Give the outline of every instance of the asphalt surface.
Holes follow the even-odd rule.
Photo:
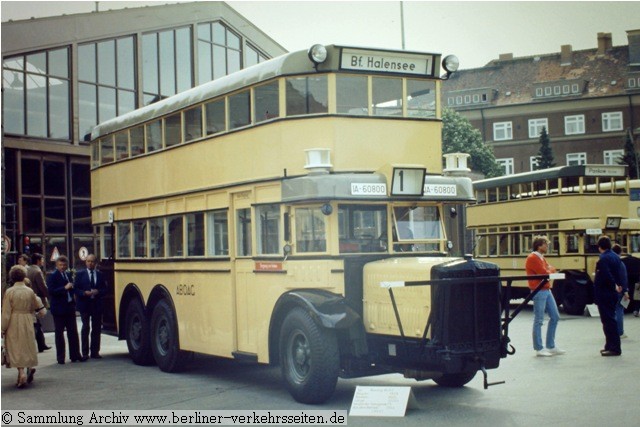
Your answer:
[[[510,326],[510,336],[517,353],[502,360],[499,369],[489,371],[489,382],[506,381],[484,391],[481,372],[465,387],[457,389],[442,388],[431,381],[416,382],[396,374],[339,381],[334,397],[322,405],[303,405],[294,401],[281,383],[279,368],[243,363],[198,354],[182,373],[172,374],[164,373],[154,366],[135,366],[128,357],[126,343],[110,336],[103,335],[102,360],[91,359],[84,363],[57,364],[54,349],[41,353],[34,383],[26,389],[15,389],[17,370],[2,368],[1,409],[28,410],[45,409],[54,410],[350,410],[357,385],[378,386],[410,386],[418,404],[417,409],[408,409],[404,417],[390,418],[348,416],[348,426],[386,426],[390,423],[409,426],[582,426],[621,426],[640,425],[640,406],[637,399],[640,386],[640,319],[628,313],[625,317],[625,331],[628,337],[622,341],[623,355],[619,357],[601,357],[599,351],[603,347],[604,339],[599,318],[562,315],[556,338],[558,347],[568,350],[566,355],[543,358],[535,357],[531,345],[532,309],[528,306]],[[53,333],[46,333],[48,345],[54,345]]]

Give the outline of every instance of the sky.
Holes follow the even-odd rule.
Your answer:
[[[458,55],[461,69],[480,67],[504,53],[511,53],[516,57],[559,52],[562,45],[571,45],[574,50],[597,48],[597,32],[611,33],[614,46],[628,44],[626,30],[640,29],[640,1],[604,2],[572,1],[565,2],[549,1],[530,2],[518,1],[469,1],[465,2],[445,1],[229,1],[227,3],[286,49],[290,51],[305,50],[314,43],[347,45],[391,49],[402,49],[401,4],[404,11],[404,37],[406,50]],[[100,10],[174,3],[170,1],[158,2],[90,1],[36,2],[2,0],[1,5],[1,21],[67,14],[92,12],[97,6]]]

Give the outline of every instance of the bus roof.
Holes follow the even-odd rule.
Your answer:
[[[99,124],[92,130],[91,139],[94,140],[108,134],[178,111],[182,109],[254,84],[269,80],[276,77],[290,75],[323,73],[346,69],[371,73],[376,73],[376,69],[349,67],[343,64],[341,54],[346,48],[355,53],[387,55],[391,58],[425,58],[428,65],[424,73],[393,71],[382,69],[378,71],[387,74],[411,75],[417,77],[434,77],[439,65],[440,54],[404,51],[395,51],[376,49],[327,45],[327,58],[325,62],[318,64],[316,69],[313,62],[309,59],[307,50],[303,50],[285,54],[208,82]]]
[[[594,176],[609,178],[613,177],[618,178],[626,177],[626,165],[574,165],[570,166],[563,166],[534,171],[481,180],[472,182],[475,190],[481,190],[491,188],[503,187],[515,184],[567,177]]]

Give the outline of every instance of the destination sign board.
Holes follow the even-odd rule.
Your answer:
[[[433,75],[433,55],[425,54],[415,54],[399,52],[374,51],[349,48],[343,48],[341,55],[341,69],[363,71],[373,71],[389,73],[424,75]]]

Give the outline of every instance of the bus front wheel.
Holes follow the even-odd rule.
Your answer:
[[[309,313],[301,308],[294,308],[286,317],[283,323],[280,335],[280,362],[282,375],[288,390],[297,402],[312,404],[325,402],[333,393],[336,385],[339,372],[339,353],[337,339],[334,331],[319,326],[312,318]]]
[[[150,345],[149,328],[149,323],[146,317],[142,303],[138,300],[134,299],[128,305],[125,317],[125,329],[127,346],[130,356],[135,364],[142,365],[149,365],[153,363],[153,356]]]
[[[177,319],[174,310],[166,300],[161,300],[155,307],[151,319],[151,347],[155,361],[160,369],[165,372],[176,372],[183,369],[187,352],[180,351],[177,324]]]
[[[437,385],[445,387],[458,388],[463,386],[472,380],[476,374],[476,372],[470,373],[444,374],[440,377],[432,379]]]

